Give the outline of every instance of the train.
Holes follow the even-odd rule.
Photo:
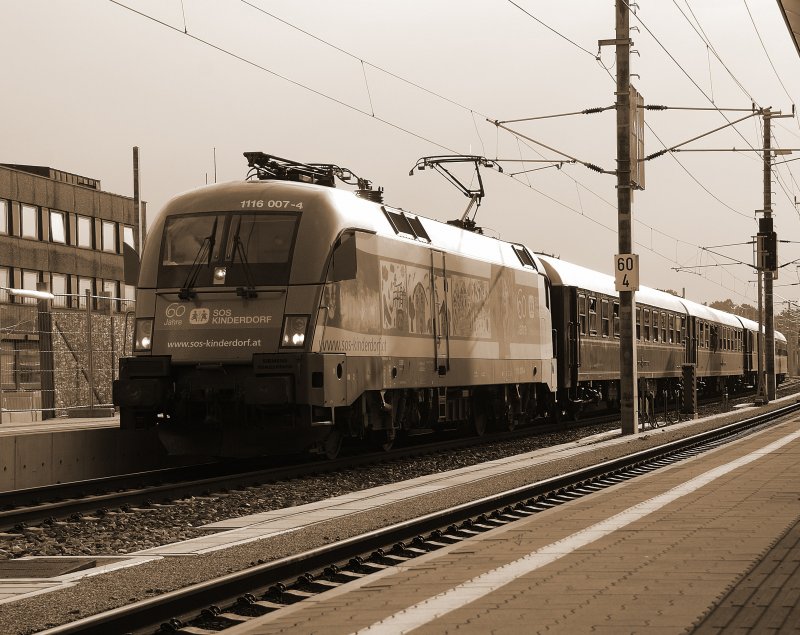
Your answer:
[[[490,237],[461,221],[441,222],[384,204],[381,190],[336,165],[300,163],[259,152],[245,153],[251,171],[246,180],[209,185],[177,196],[168,202],[150,229],[139,265],[132,356],[122,358],[112,392],[123,429],[155,428],[169,453],[232,457],[311,452],[333,459],[346,439],[355,439],[386,450],[399,438],[466,428],[479,435],[491,428],[507,429],[539,419],[557,420],[601,403],[613,408],[619,401],[619,304],[611,277],[533,251],[523,244]],[[637,291],[637,341],[640,393],[664,391],[679,382],[682,363],[695,363],[699,380],[710,387],[734,390],[753,382],[756,324],[654,289]],[[786,339],[776,332],[776,374],[779,382],[787,372]],[[336,179],[358,186],[354,189],[336,188]]]

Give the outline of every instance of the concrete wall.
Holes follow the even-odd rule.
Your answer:
[[[123,431],[116,427],[62,431],[30,432],[0,436],[0,490],[7,491],[89,479],[168,466],[169,460],[158,440],[154,430],[137,430]]]

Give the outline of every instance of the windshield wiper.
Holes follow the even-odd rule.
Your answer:
[[[186,279],[178,294],[179,299],[184,300],[188,300],[195,297],[194,287],[202,265],[204,260],[206,261],[206,266],[210,266],[211,261],[216,240],[216,235],[218,223],[218,218],[215,218],[210,234],[204,238],[202,243],[199,248]]]
[[[231,262],[233,262],[234,257],[238,254],[244,270],[247,287],[237,287],[236,291],[237,295],[246,298],[253,298],[257,297],[252,273],[240,236],[242,221],[241,215],[238,220],[237,228],[233,238],[233,252],[231,255]]]

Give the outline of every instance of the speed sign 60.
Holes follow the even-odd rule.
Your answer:
[[[639,289],[639,259],[637,254],[616,254],[614,258],[615,282],[615,287],[617,291],[635,291]]]

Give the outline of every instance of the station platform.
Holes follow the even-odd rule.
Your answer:
[[[800,633],[800,418],[793,418],[749,437],[431,553],[224,631],[229,635],[306,634],[416,634],[619,633]]]
[[[119,415],[111,417],[85,418],[58,418],[41,421],[5,422],[0,425],[0,491],[9,491],[96,478],[163,467],[168,457],[153,430],[140,430],[124,431],[119,428]]]

